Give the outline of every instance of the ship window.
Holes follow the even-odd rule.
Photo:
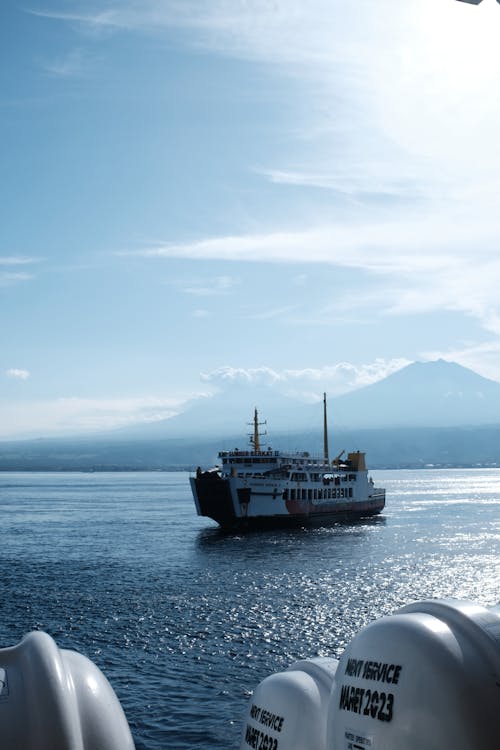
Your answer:
[[[284,489],[283,494],[283,498],[285,501],[288,500],[288,489]]]
[[[349,491],[349,497],[352,498],[353,496],[353,490],[350,486]]]
[[[310,489],[308,489],[308,500],[312,500],[312,490]]]
[[[296,499],[295,494],[296,496],[295,489],[291,489],[291,500],[295,500]]]

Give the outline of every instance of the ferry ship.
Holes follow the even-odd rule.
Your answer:
[[[315,456],[307,452],[291,452],[261,448],[259,414],[255,409],[249,450],[220,451],[218,455],[220,464],[204,472],[199,466],[195,476],[189,479],[198,515],[211,518],[223,528],[241,528],[294,525],[322,525],[342,520],[360,518],[379,514],[385,506],[385,489],[376,487],[367,470],[364,453],[359,451],[349,453],[343,461],[344,450],[330,462],[328,452],[326,393],[323,398],[324,440],[323,456]]]

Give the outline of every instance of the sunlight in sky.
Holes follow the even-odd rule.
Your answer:
[[[496,89],[500,71],[500,59],[498,53],[498,36],[500,29],[500,10],[495,3],[485,3],[478,8],[459,5],[451,10],[448,2],[423,2],[414,13],[415,26],[409,27],[402,59],[402,69],[398,72],[400,80],[412,93],[406,124],[413,139],[425,144],[424,150],[435,158],[452,158],[458,160],[458,165],[447,163],[447,168],[458,166],[465,160],[469,169],[480,159],[482,168],[492,161],[490,148],[496,149],[496,123],[500,110]],[[411,116],[422,132],[418,136],[408,121]]]
[[[274,386],[304,396],[360,387],[371,370],[380,379],[402,363],[443,356],[500,382],[499,212],[500,5],[490,0],[475,6],[453,0],[352,0],[275,0],[233,0],[58,2],[37,1],[29,5],[3,4],[0,19],[5,41],[1,48],[0,151],[4,178],[0,187],[3,213],[0,235],[0,303],[7,325],[1,334],[0,399],[1,437],[55,430],[139,422],[181,409],[189,399],[224,384],[201,376],[227,368],[252,374],[264,368],[276,374]]]
[[[430,68],[439,71],[451,88],[463,91],[476,86],[486,80],[493,80],[500,69],[500,61],[497,54],[498,30],[500,23],[498,16],[500,10],[495,3],[484,2],[479,9],[469,8],[465,5],[457,7],[456,11],[452,13],[448,2],[425,2],[421,4],[418,27],[426,39],[427,59]]]

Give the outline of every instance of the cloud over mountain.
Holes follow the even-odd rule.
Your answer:
[[[500,383],[487,379],[455,363],[438,360],[411,363],[372,383],[335,397],[329,394],[328,403],[329,420],[334,429],[444,427],[478,425],[500,425]],[[245,439],[247,425],[256,406],[261,419],[266,419],[271,442],[273,434],[292,433],[307,430],[317,431],[322,429],[321,392],[316,391],[308,404],[302,392],[299,400],[296,392],[283,390],[283,380],[274,380],[272,371],[262,368],[254,373],[235,370],[217,374],[231,378],[229,387],[221,387],[217,394],[193,401],[173,418],[131,432],[137,435],[155,437],[218,437],[235,435]],[[227,379],[217,381],[227,386]],[[236,378],[237,388],[231,379]]]

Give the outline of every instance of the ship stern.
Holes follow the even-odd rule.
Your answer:
[[[228,480],[221,478],[217,472],[199,472],[196,477],[190,477],[190,483],[193,497],[198,515],[208,517],[212,519],[222,527],[230,527],[234,525],[237,519],[234,508],[230,484]]]

